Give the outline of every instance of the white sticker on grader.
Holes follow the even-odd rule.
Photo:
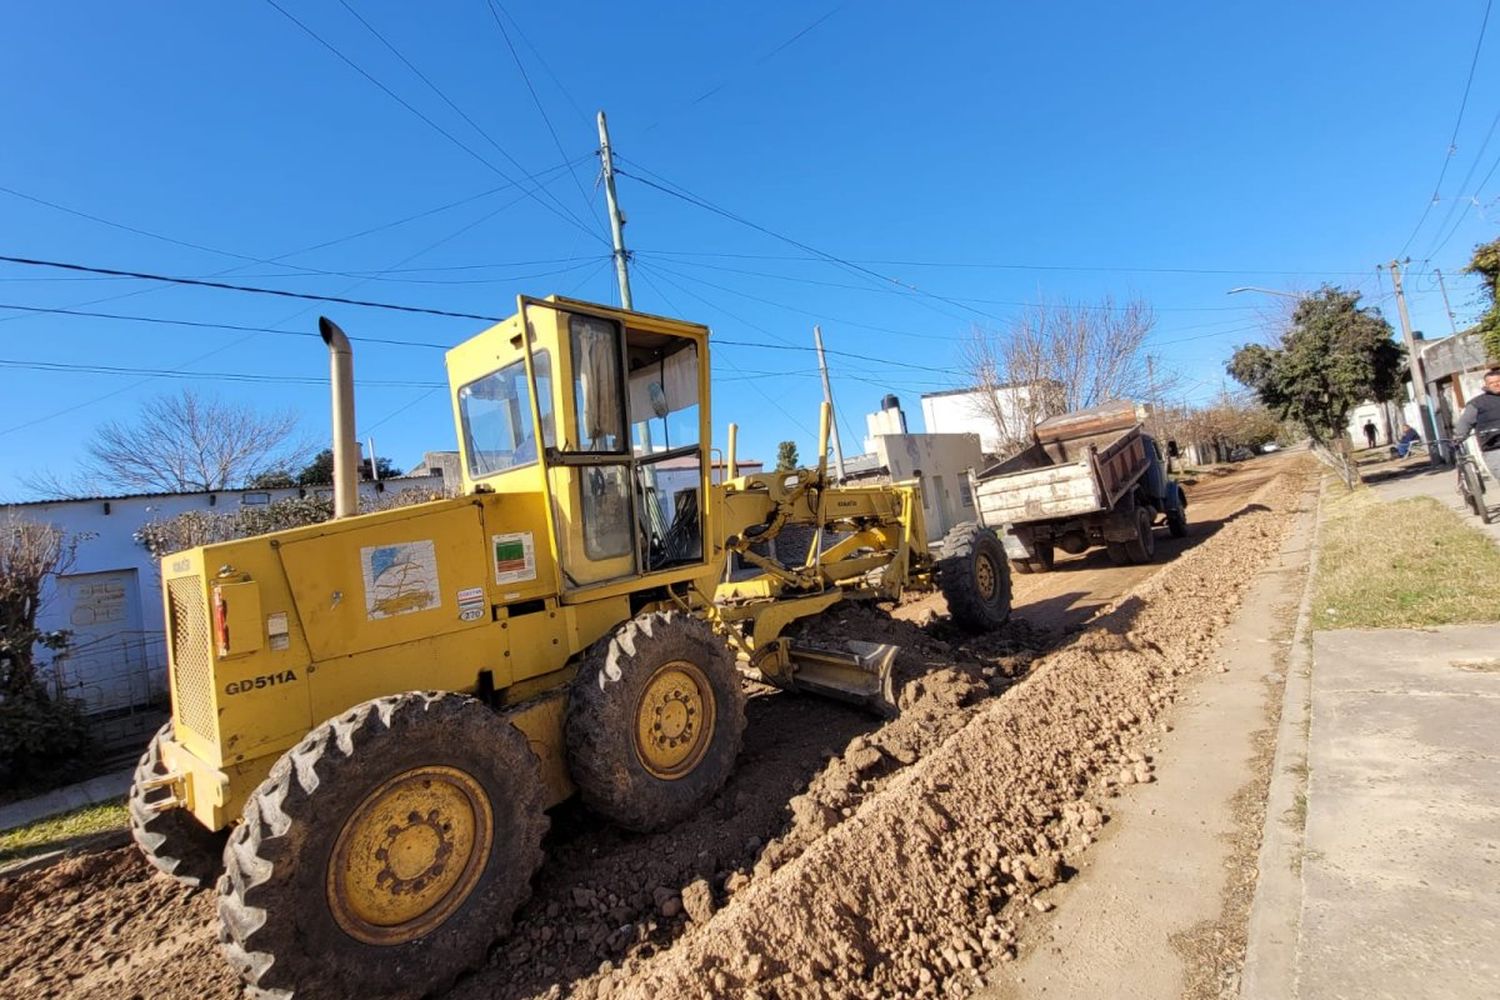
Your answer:
[[[530,531],[492,535],[492,549],[495,566],[497,584],[516,583],[535,579],[537,575],[533,535]]]
[[[367,617],[372,621],[440,607],[441,603],[435,547],[431,539],[361,548],[361,559]]]

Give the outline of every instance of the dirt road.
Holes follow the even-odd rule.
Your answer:
[[[704,813],[666,834],[630,835],[603,824],[572,804],[555,811],[545,865],[511,936],[494,948],[490,965],[459,983],[455,997],[662,996],[728,994],[774,996],[881,996],[907,989],[929,995],[963,995],[975,985],[963,974],[1008,957],[1015,936],[1004,903],[1064,874],[1064,844],[1084,845],[1101,809],[1080,803],[1090,781],[1127,752],[1125,738],[1171,695],[1174,674],[1201,659],[1223,607],[1232,602],[1281,524],[1280,484],[1298,459],[1274,455],[1188,485],[1193,534],[1176,542],[1160,530],[1156,565],[1113,568],[1101,552],[1060,560],[1054,574],[1015,578],[1016,625],[1004,634],[972,641],[948,626],[939,597],[907,602],[890,618],[874,610],[850,609],[819,623],[825,634],[879,635],[904,647],[898,662],[902,714],[887,724],[837,704],[760,689],[752,693],[744,751],[732,781]],[[80,857],[0,885],[0,994],[22,997],[233,997],[238,991],[216,951],[212,893],[192,895],[157,877],[129,849]],[[752,913],[775,919],[767,893],[785,893],[790,872],[824,873],[823,889],[840,888],[838,867],[818,869],[832,849],[872,857],[900,848],[892,865],[848,873],[857,882],[917,858],[872,825],[889,810],[912,812],[918,802],[943,798],[923,775],[948,748],[980,733],[976,720],[1000,725],[1033,778],[970,758],[966,764],[1026,784],[1004,790],[1013,803],[984,822],[1006,822],[1004,845],[983,848],[960,884],[988,899],[971,941],[937,943],[914,907],[946,905],[938,897],[891,904],[895,931],[854,922],[830,937],[824,924],[802,926],[784,942],[771,927],[731,944]],[[1068,636],[1088,618],[1162,569],[1183,579],[1155,598],[1160,638],[1133,631],[1148,605],[1132,598],[1076,641]],[[1132,667],[1083,681],[1050,681],[1112,659],[1128,645]],[[936,828],[959,842],[965,810],[953,806],[947,819],[928,807]],[[1044,650],[1062,645],[1060,665],[1020,684]],[[932,966],[911,957],[932,948],[947,948],[953,961]],[[1067,814],[1079,825],[1067,840],[1043,831]],[[1136,721],[1097,731],[1085,723],[1099,713]],[[1113,647],[1070,659],[1069,649],[1101,638]],[[1035,731],[1038,717],[1049,735],[1019,745],[1015,733]],[[1059,742],[1044,723],[1051,716],[1068,720]],[[1004,723],[996,712],[1032,714]],[[838,969],[826,988],[808,986]],[[716,904],[724,911],[702,927]],[[1036,815],[1014,811],[1031,802]]]

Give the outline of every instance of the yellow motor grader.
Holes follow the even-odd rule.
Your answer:
[[[461,497],[357,516],[351,348],[337,325],[320,321],[334,377],[335,520],[180,552],[162,559],[173,715],[143,756],[129,802],[135,839],[154,866],[190,885],[217,884],[222,950],[255,996],[418,996],[445,987],[506,931],[541,861],[546,809],[575,794],[600,817],[634,830],[660,829],[693,814],[723,786],[738,754],[745,717],[741,669],[780,686],[832,695],[890,711],[892,647],[856,643],[846,650],[801,649],[782,634],[788,625],[847,599],[895,600],[906,589],[941,586],[959,623],[979,631],[1006,621],[1011,597],[1005,553],[994,534],[971,525],[930,552],[916,484],[841,486],[827,476],[827,406],[816,468],[741,477],[736,468],[734,425],[722,464],[711,449],[709,330],[697,324],[561,298],[519,298],[517,313],[446,354],[463,481]]]

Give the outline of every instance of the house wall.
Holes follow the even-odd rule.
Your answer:
[[[51,674],[52,682],[80,701],[89,713],[112,712],[143,704],[165,693],[164,609],[158,562],[133,536],[148,523],[191,511],[229,512],[247,505],[259,505],[306,495],[331,495],[331,487],[220,491],[215,493],[167,494],[69,500],[0,505],[0,518],[14,516],[55,526],[80,539],[71,571],[45,587],[37,627],[43,631],[69,630],[74,640]],[[408,488],[437,489],[440,478],[423,479],[403,478],[360,484],[361,495],[370,498]]]
[[[984,454],[999,455],[1006,447],[996,423],[984,408],[984,390],[972,390],[924,394],[921,399],[924,428],[930,434],[977,434]],[[994,390],[1008,427],[1016,429],[1012,433],[1023,432],[1027,427],[1025,416],[1028,409],[1032,388],[1025,386],[1009,386]]]
[[[971,433],[946,434],[888,434],[875,437],[876,453],[892,481],[917,479],[921,482],[928,541],[940,540],[954,525],[974,519],[973,500],[967,480],[967,471],[983,464],[983,452],[979,435]]]

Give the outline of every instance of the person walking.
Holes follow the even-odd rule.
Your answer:
[[[1377,443],[1377,429],[1373,421],[1368,420],[1363,426],[1363,432],[1367,442],[1367,448],[1373,449]]]

